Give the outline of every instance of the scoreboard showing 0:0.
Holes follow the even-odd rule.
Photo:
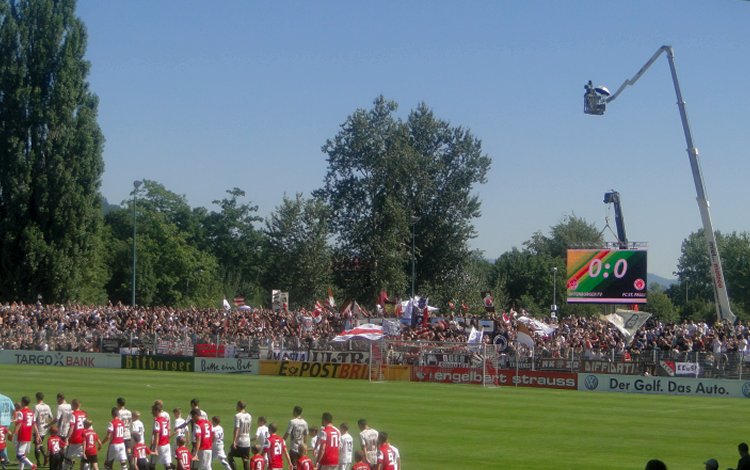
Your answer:
[[[569,249],[567,253],[567,303],[617,303],[634,304],[647,302],[647,252],[643,250]]]

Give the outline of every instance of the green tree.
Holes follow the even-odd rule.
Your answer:
[[[49,302],[73,300],[101,301],[106,274],[100,249],[101,235],[101,198],[99,191],[103,168],[102,151],[104,139],[96,120],[98,100],[88,87],[89,64],[84,58],[87,39],[84,25],[75,15],[75,0],[1,0],[0,5],[0,261],[0,298],[14,298],[30,301],[40,294]]]
[[[579,217],[573,215],[565,215],[559,223],[551,227],[549,235],[545,235],[539,231],[535,232],[530,239],[524,243],[525,247],[534,254],[545,254],[558,259],[565,259],[567,255],[567,249],[575,247],[600,247],[604,242],[601,231],[594,225]]]
[[[136,276],[136,303],[140,305],[216,305],[222,298],[218,281],[218,263],[212,254],[202,250],[190,240],[193,235],[180,227],[195,227],[197,223],[189,219],[193,212],[184,198],[169,191],[161,184],[146,180],[138,191],[136,205],[137,225],[136,248],[137,253]],[[109,211],[105,219],[111,233],[110,246],[110,257],[112,276],[107,286],[111,300],[130,304],[132,288],[133,199],[124,202],[122,209]]]
[[[347,118],[340,132],[322,147],[328,158],[328,168],[323,187],[314,194],[325,201],[331,209],[331,228],[336,241],[336,271],[345,275],[350,296],[373,300],[380,288],[407,293],[411,276],[412,234],[415,240],[416,268],[416,286],[445,285],[453,281],[451,275],[466,266],[469,258],[468,240],[476,235],[471,221],[480,215],[480,201],[473,191],[476,184],[484,183],[492,160],[482,152],[480,141],[464,128],[451,126],[448,122],[438,119],[426,105],[420,104],[405,121],[396,117],[397,104],[379,96],[370,110],[359,109]]]
[[[675,305],[685,308],[689,307],[689,311],[683,312],[683,316],[702,318],[702,308],[696,304],[690,305],[690,300],[697,300],[714,305],[714,293],[710,262],[702,229],[692,233],[683,241],[680,256],[675,274],[680,282],[672,286],[667,291]],[[721,257],[725,280],[733,311],[739,318],[746,318],[750,308],[750,236],[747,232],[739,233],[734,232],[726,235],[716,231],[717,243]],[[715,320],[715,309],[712,317],[708,316],[710,320]]]
[[[505,299],[505,307],[524,308],[534,313],[547,313],[554,298],[562,314],[575,313],[581,315],[600,313],[600,309],[590,305],[567,304],[565,300],[566,278],[566,260],[568,248],[585,246],[596,247],[603,245],[603,239],[599,230],[592,224],[574,215],[564,216],[559,223],[551,227],[548,236],[540,231],[535,232],[529,240],[525,242],[522,251],[515,247],[510,251],[505,253],[496,260],[491,277],[491,283],[494,287],[498,297]]]
[[[235,188],[225,191],[229,196],[212,202],[221,210],[211,212],[204,217],[200,246],[215,256],[219,264],[219,278],[224,294],[228,296],[243,295],[256,304],[261,303],[266,296],[261,293],[262,278],[267,262],[262,254],[265,240],[262,232],[255,228],[255,224],[263,220],[257,215],[258,207],[241,201],[245,196],[243,189]]]
[[[649,287],[648,294],[648,303],[645,305],[644,310],[652,314],[653,318],[661,320],[665,322],[675,322],[679,320],[679,315],[672,302],[662,286],[658,285]]]
[[[316,299],[327,297],[327,288],[331,286],[331,251],[327,243],[329,210],[320,199],[305,199],[298,193],[293,200],[285,195],[281,204],[266,221],[267,257],[269,267],[266,272],[265,286],[268,290],[275,289],[289,292],[291,307],[312,305]]]

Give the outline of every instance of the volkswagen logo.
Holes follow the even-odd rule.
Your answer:
[[[750,382],[745,382],[742,387],[742,393],[744,397],[750,398]]]
[[[584,384],[585,388],[589,390],[593,390],[597,389],[598,385],[598,379],[596,376],[592,375],[588,375],[584,380]]]

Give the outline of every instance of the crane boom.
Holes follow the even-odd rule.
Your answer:
[[[605,88],[606,97],[598,98],[596,94],[599,91],[591,87],[587,88],[587,99],[599,100],[598,106],[586,108],[590,114],[604,114],[605,104],[615,100],[627,86],[635,84],[650,67],[662,53],[666,53],[677,99],[677,103],[687,146],[687,151],[697,195],[697,200],[710,262],[714,289],[716,311],[718,319],[733,322],[737,319],[731,309],[719,252],[711,219],[710,210],[698,156],[698,150],[694,145],[687,116],[686,109],[677,77],[673,47],[665,45],[660,47],[632,78],[625,81],[611,96]]]
[[[625,228],[624,218],[621,205],[620,194],[616,190],[612,190],[604,194],[604,204],[613,204],[615,212],[615,222],[617,231],[618,245],[620,249],[628,249],[628,241]]]

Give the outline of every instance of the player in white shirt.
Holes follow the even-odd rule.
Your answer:
[[[44,450],[44,439],[47,434],[49,426],[52,423],[53,419],[51,408],[44,401],[44,396],[43,392],[37,392],[36,394],[37,404],[35,405],[33,418],[34,422],[34,433],[39,437],[35,441],[35,455],[37,466],[47,465],[48,457]],[[43,456],[43,465],[40,461],[40,456]]]
[[[132,416],[133,420],[131,424],[131,437],[134,440],[133,445],[140,443],[145,445],[145,427],[143,423],[140,419],[140,412],[136,410],[132,412]],[[138,441],[135,440],[135,435],[137,435]]]
[[[227,470],[233,470],[231,467],[226,455],[224,445],[224,431],[220,423],[220,419],[217,415],[211,418],[211,422],[213,426],[213,437],[212,456],[212,460],[219,460],[223,467]]]
[[[117,405],[119,419],[122,421],[124,428],[124,434],[123,436],[126,450],[129,455],[134,445],[131,432],[133,419],[131,411],[125,407],[126,403],[125,399],[122,397],[118,397],[116,401]]]
[[[290,439],[288,443],[289,454],[292,464],[296,466],[297,461],[301,455],[301,451],[298,447],[306,442],[309,430],[308,429],[308,424],[302,417],[303,410],[301,406],[295,406],[293,409],[293,418],[289,421],[287,429],[283,437],[284,440]]]
[[[67,436],[69,432],[72,409],[70,404],[66,402],[64,393],[57,393],[57,399],[56,422],[58,427],[60,436]]]
[[[251,434],[252,416],[246,410],[246,403],[241,400],[237,402],[236,408],[237,412],[234,418],[233,439],[229,455],[229,464],[232,470],[236,468],[234,459],[240,457],[243,462],[243,468],[247,469],[250,460]]]
[[[394,455],[396,460],[395,465],[395,470],[400,470],[401,468],[401,463],[400,454],[398,448],[389,443],[389,445]]]
[[[348,432],[348,423],[341,423],[339,428],[341,433],[340,436],[339,463],[339,470],[350,470],[352,465],[353,447],[353,438]]]
[[[181,408],[173,408],[174,423],[174,427],[172,435],[175,439],[175,444],[177,438],[182,437],[187,441],[186,432],[186,421],[181,415]]]
[[[369,464],[374,467],[377,463],[378,441],[378,431],[368,426],[366,419],[363,418],[358,420],[358,426],[360,430],[359,434],[360,438],[361,449],[365,454]]]
[[[269,430],[267,426],[267,421],[264,416],[260,416],[257,420],[257,426],[255,435],[251,440],[256,441],[256,445],[261,449],[265,449],[269,438],[270,434]],[[268,456],[264,451],[264,456],[267,462]]]

